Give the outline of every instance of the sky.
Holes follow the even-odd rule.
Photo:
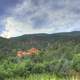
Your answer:
[[[46,33],[50,33],[48,34],[54,33],[65,32],[76,31],[80,31],[80,0],[0,0],[0,36],[3,37],[7,38],[20,36],[25,34],[29,34]]]

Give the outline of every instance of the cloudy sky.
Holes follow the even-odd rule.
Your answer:
[[[0,36],[8,38],[18,36],[25,34],[29,34],[44,33],[55,33],[62,32],[79,31],[80,29],[80,0],[0,0]]]

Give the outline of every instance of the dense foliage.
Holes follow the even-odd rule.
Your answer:
[[[26,77],[28,78],[33,75],[38,75],[38,76],[42,74],[45,75],[45,74],[52,75],[54,74],[59,77],[65,77],[66,79],[66,76],[78,76],[79,78],[80,72],[80,41],[79,37],[68,37],[70,36],[66,37],[64,36],[60,37],[62,36],[58,37],[60,36],[53,38],[52,36],[50,39],[50,36],[46,37],[42,35],[38,35],[38,38],[34,38],[34,40],[32,37],[32,40],[31,39],[31,37],[27,39],[30,39],[29,41],[31,40],[32,41],[33,40],[34,41],[31,43],[27,43],[27,40],[23,35],[24,38],[18,37],[20,38],[14,38],[10,40],[6,40],[2,39],[0,41],[2,45],[0,45],[1,49],[0,50],[0,80],[10,79],[11,80],[11,78],[22,77],[26,78]],[[32,47],[36,47],[40,49],[40,50],[37,55],[30,56],[26,56],[22,58],[18,58],[16,55],[16,53],[19,49],[23,49],[27,50],[27,49]],[[26,46],[29,45],[29,47]],[[36,39],[36,42],[34,42],[35,41]],[[24,43],[26,42],[27,44]],[[28,79],[31,80],[33,79]],[[38,41],[39,40],[41,41]],[[24,45],[21,45],[22,44]]]

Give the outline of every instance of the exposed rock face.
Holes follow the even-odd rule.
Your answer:
[[[31,48],[30,50],[26,51],[23,50],[17,51],[17,56],[21,58],[25,56],[31,56],[36,54],[39,50],[36,48]]]

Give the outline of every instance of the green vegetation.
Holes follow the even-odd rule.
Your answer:
[[[31,35],[27,37],[26,35],[17,38],[7,39],[9,40],[4,39],[0,39],[0,44],[1,42],[0,49],[0,80],[79,80],[80,78],[80,42],[79,33],[75,34],[73,37],[72,33],[73,34],[72,32],[69,36],[69,34],[64,34],[56,35],[58,34],[52,35],[53,34],[46,35],[48,34],[39,35],[41,34],[35,35]],[[23,49],[27,50],[33,47],[35,47],[40,49],[38,55],[34,55],[30,57],[31,56],[27,56],[23,58],[19,58],[16,56],[16,52],[21,49]],[[67,35],[67,38],[66,36]]]

